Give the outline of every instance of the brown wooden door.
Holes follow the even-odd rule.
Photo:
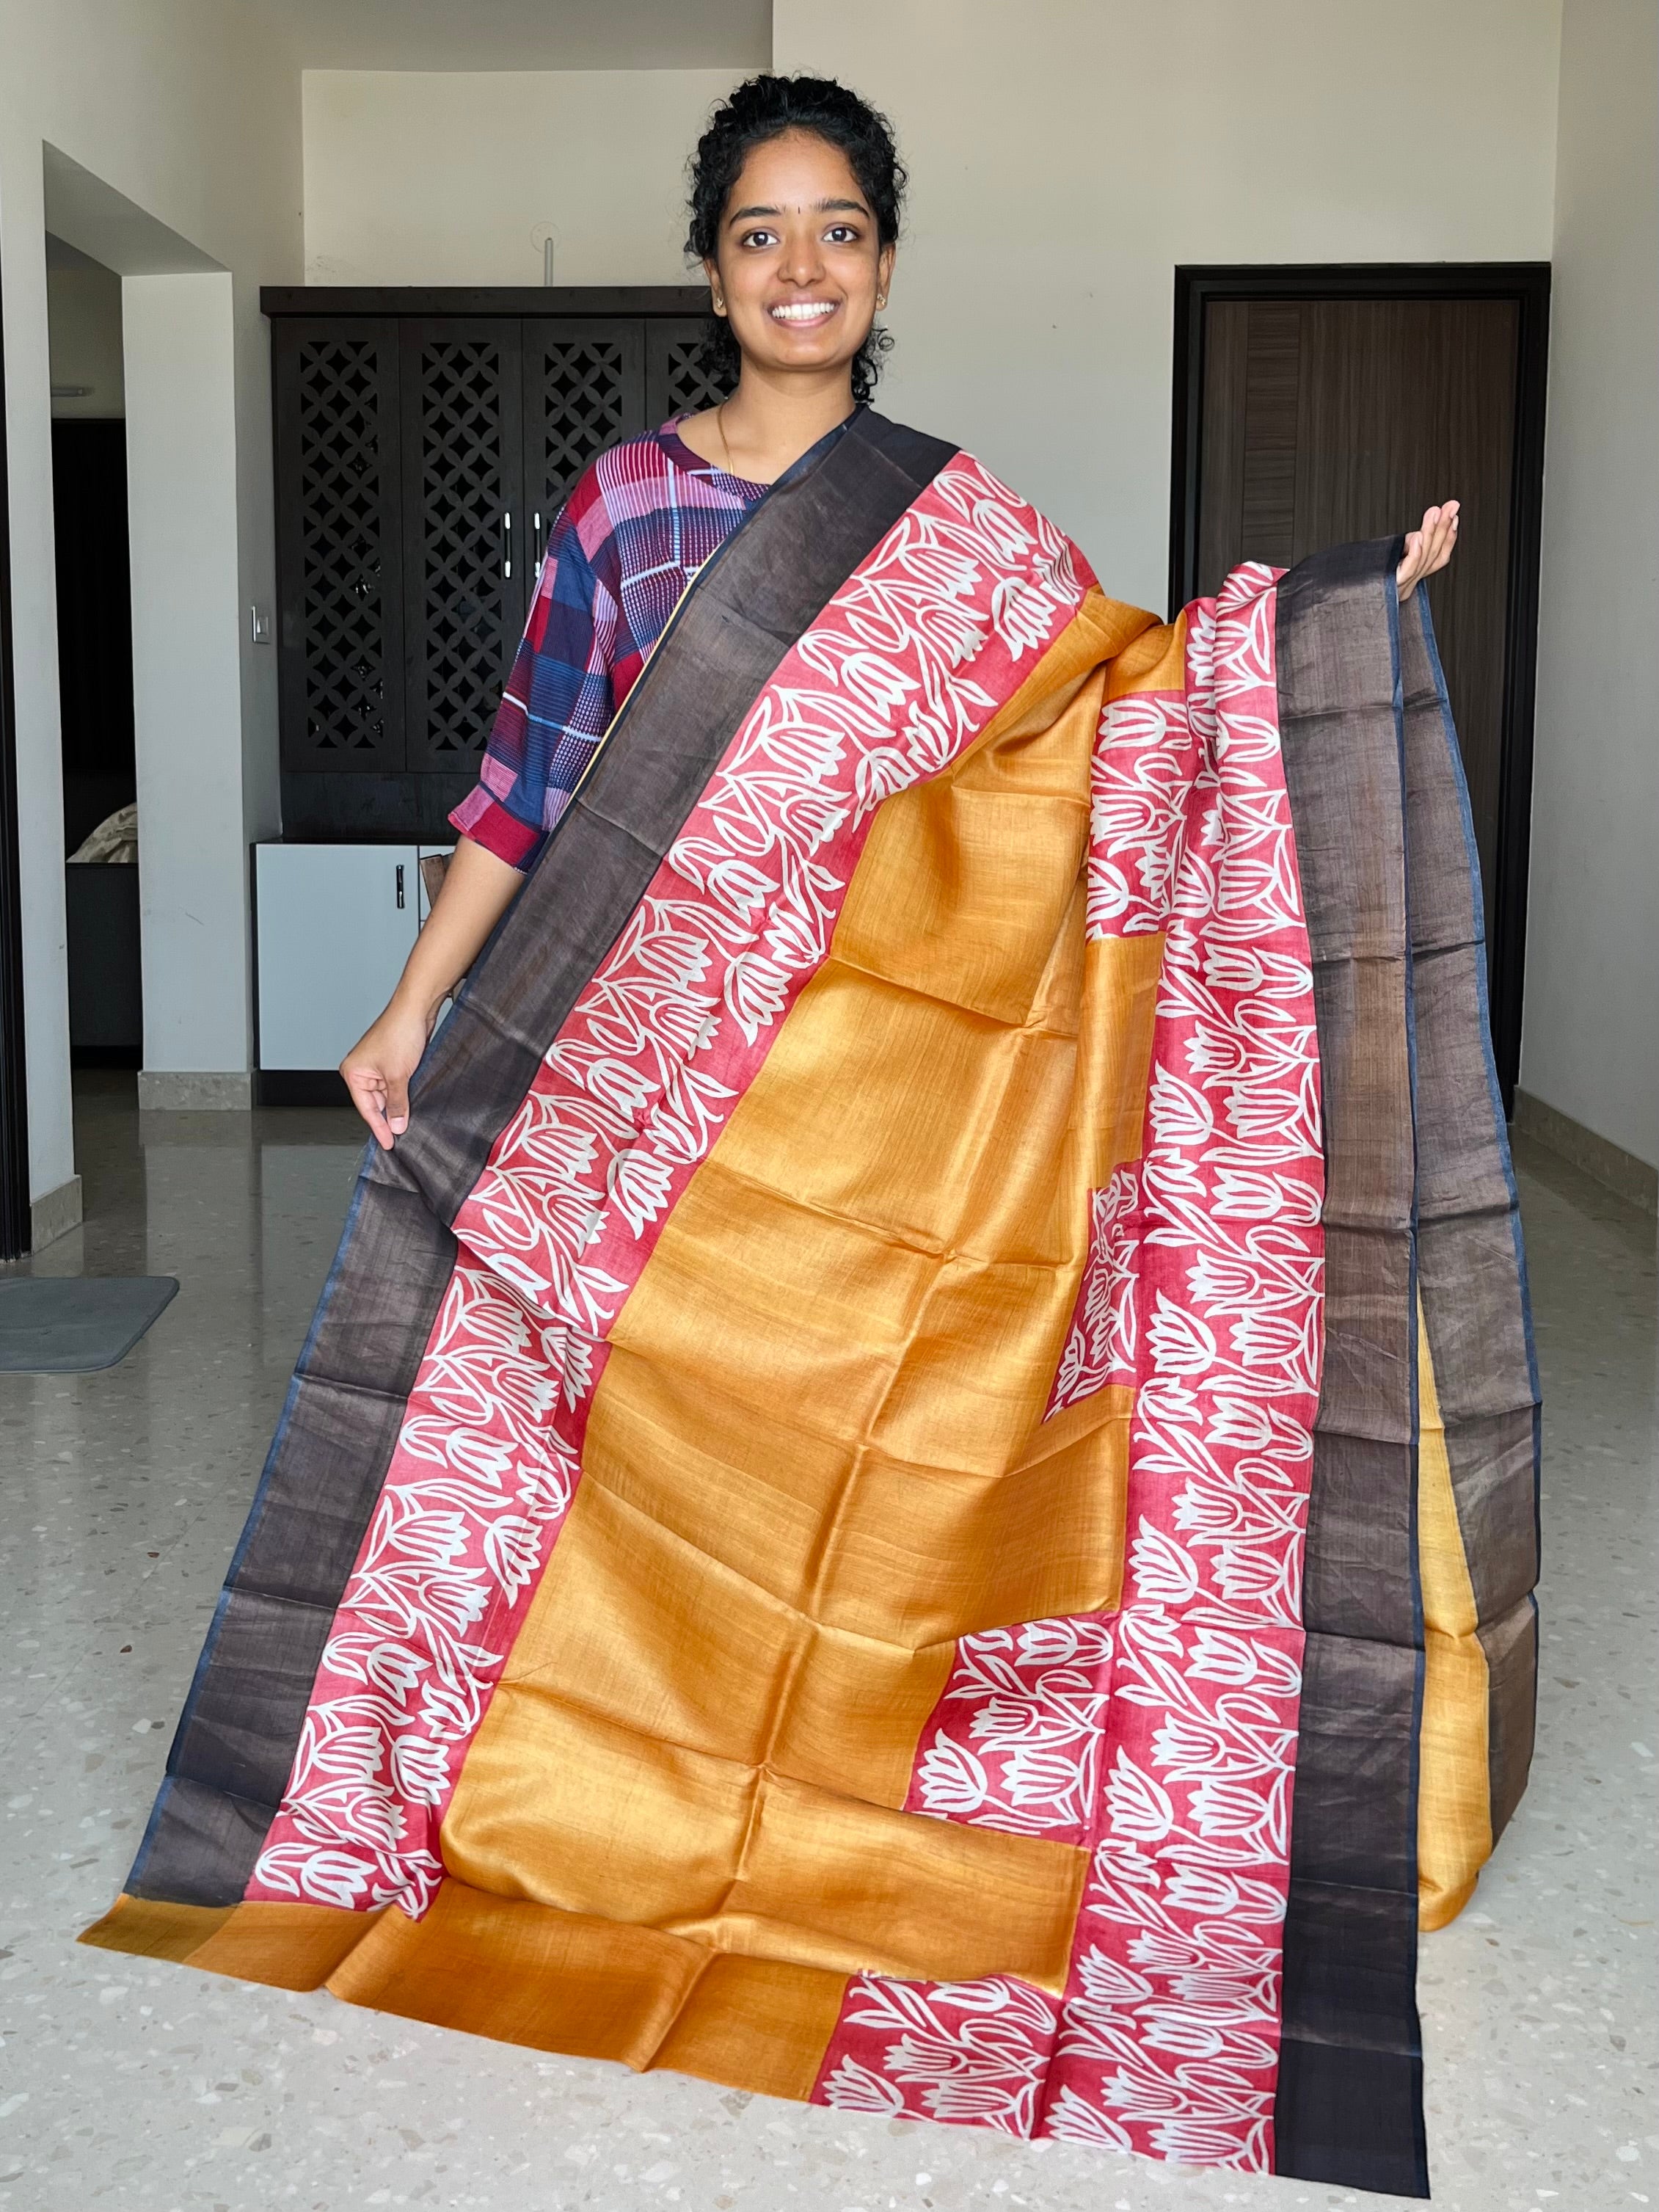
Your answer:
[[[1484,889],[1499,1071],[1507,1092],[1517,1070],[1530,752],[1531,673],[1541,469],[1541,297],[1534,270],[1509,270],[1510,289],[1458,289],[1459,270],[1414,272],[1430,296],[1322,295],[1318,272],[1307,271],[1299,296],[1283,297],[1284,271],[1261,271],[1261,295],[1250,296],[1249,270],[1227,271],[1228,287],[1188,302],[1184,406],[1188,411],[1185,464],[1176,486],[1180,597],[1211,593],[1241,558],[1288,566],[1328,545],[1390,534],[1416,523],[1428,502],[1455,495],[1461,502],[1459,546],[1450,567],[1427,586],[1467,774]],[[1339,272],[1351,288],[1368,272]],[[1407,272],[1389,272],[1396,287],[1413,280]]]

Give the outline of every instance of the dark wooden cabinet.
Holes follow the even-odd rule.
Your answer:
[[[656,424],[677,413],[699,411],[716,404],[726,394],[724,388],[709,379],[700,364],[699,359],[706,317],[664,317],[646,325],[646,388],[648,420]]]
[[[459,318],[407,318],[400,325],[404,766],[411,771],[465,772],[479,757],[524,623],[528,556],[523,457],[521,323]]]
[[[438,836],[448,809],[471,787],[524,623],[531,590],[554,518],[577,476],[607,445],[720,398],[699,367],[702,293],[678,289],[599,292],[267,290],[262,302],[272,325],[283,790],[285,834],[292,837]]]
[[[525,482],[531,563],[538,566],[553,518],[577,477],[599,453],[617,440],[641,434],[650,418],[646,403],[645,326],[639,318],[565,318],[528,319],[522,324]]]
[[[365,319],[353,322],[292,320],[276,326],[273,369],[277,514],[277,623],[283,768],[383,773],[403,764],[403,616],[398,331],[395,320]]]

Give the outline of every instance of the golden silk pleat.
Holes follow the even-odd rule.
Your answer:
[[[328,1988],[343,2000],[428,2023],[574,2056],[614,2060],[641,2070],[658,2066],[780,2097],[807,2097],[845,1996],[845,1975],[775,1961],[726,1955],[658,1929],[502,1899],[448,1878],[421,1922],[389,1913],[330,1977]]]
[[[1441,1929],[1456,1917],[1474,1893],[1480,1869],[1492,1854],[1487,1659],[1478,1633],[1478,1612],[1463,1546],[1427,1333],[1419,1308],[1419,1559],[1425,1630],[1425,1669],[1419,1748],[1419,1918],[1424,1929]]]
[[[418,1923],[391,1912],[329,1978],[330,1990],[345,2001],[442,2026],[574,2056],[613,2059],[641,2069],[647,2066],[695,1984],[706,1957],[700,1947],[653,1928],[556,1911],[479,1892],[454,1878],[444,1880],[429,1910]]]
[[[295,1991],[318,1988],[333,1973],[345,1956],[374,1929],[381,1914],[343,1911],[319,1905],[266,1901],[212,1908],[122,1895],[103,1919],[82,1933],[78,1940],[91,1946],[165,1960]]]
[[[76,1941],[91,1947],[184,1964],[239,1909],[234,1906],[212,1907],[141,1899],[123,1893],[103,1917],[82,1931]]]
[[[1084,939],[1091,768],[1110,653],[1147,621],[1094,595],[979,742],[946,772],[889,800],[876,815],[823,964],[803,991],[714,1147],[677,1203],[617,1324],[584,1440],[582,1485],[464,1769],[442,1832],[449,1889],[494,1895],[587,1959],[606,1923],[631,1930],[678,1990],[672,2030],[646,2005],[607,2049],[755,2085],[759,2034],[739,2008],[777,2020],[764,2066],[808,2087],[847,1975],[860,1969],[939,1981],[1006,1972],[1053,1990],[1064,1984],[1087,1855],[1068,1844],[904,1813],[918,1744],[963,1634],[1016,1621],[1114,1608],[1119,1600],[1131,1391],[1109,1388],[1043,1420],[1086,1257],[1090,1194],[1140,1149],[1163,938]]]

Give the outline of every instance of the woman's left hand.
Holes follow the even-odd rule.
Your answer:
[[[1455,499],[1425,510],[1420,529],[1407,532],[1404,556],[1395,573],[1399,600],[1405,601],[1419,581],[1447,566],[1456,542],[1459,502]]]

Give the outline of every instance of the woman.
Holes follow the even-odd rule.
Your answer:
[[[657,592],[639,616],[622,588],[629,574],[659,563],[684,586],[770,487],[871,399],[887,339],[874,322],[890,289],[906,179],[886,120],[855,95],[830,81],[764,76],[741,86],[718,112],[696,153],[688,251],[702,262],[717,325],[709,366],[736,381],[730,398],[613,450],[586,470],[552,534],[538,592],[477,793],[452,817],[460,837],[441,892],[389,1006],[340,1066],[355,1103],[379,1143],[388,1148],[408,1126],[410,1082],[441,1009],[512,902],[571,787],[672,613],[678,592]],[[1431,507],[1407,539],[1397,576],[1401,599],[1449,561],[1456,538],[1458,502]],[[605,505],[608,487],[644,483],[655,501],[647,547],[624,551]],[[539,667],[550,672],[548,706],[527,736]]]
[[[1502,1127],[1486,1051],[1478,913],[1461,781],[1419,582],[1450,553],[1453,503],[1397,546],[1340,548],[1283,579],[1249,565],[1171,624],[1105,599],[1075,547],[969,456],[870,411],[903,176],[882,118],[832,82],[759,77],[732,96],[697,150],[690,229],[736,389],[720,405],[602,456],[562,517],[453,866],[391,1006],[343,1064],[373,1147],[126,1896],[87,1938],[526,2043],[858,2108],[1068,2136],[1165,2157],[1422,2192],[1415,1935],[1462,1903],[1524,1777],[1531,1632],[1533,1385]]]

